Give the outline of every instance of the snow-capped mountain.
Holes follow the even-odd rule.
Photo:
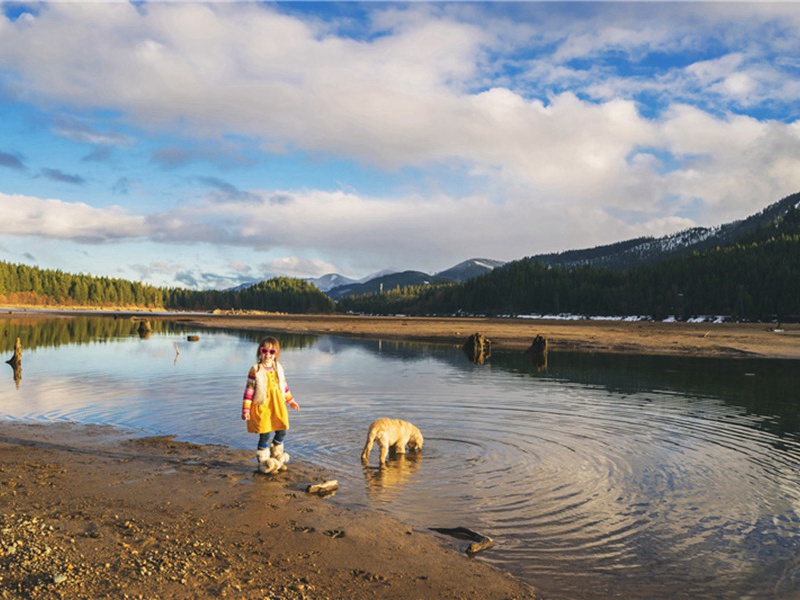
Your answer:
[[[800,193],[785,198],[769,206],[760,212],[745,219],[710,228],[697,227],[659,238],[643,237],[594,248],[531,256],[527,258],[544,264],[563,266],[569,268],[588,265],[622,270],[647,264],[653,264],[679,255],[708,250],[718,246],[726,246],[737,242],[761,228],[772,227],[792,207],[800,207]]]
[[[356,280],[351,279],[342,275],[335,273],[330,273],[317,278],[306,278],[306,280],[313,284],[323,292],[327,292],[334,287],[356,283]]]

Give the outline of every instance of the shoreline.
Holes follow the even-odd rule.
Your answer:
[[[254,312],[241,314],[147,312],[115,310],[35,309],[0,307],[10,319],[92,316],[111,318],[122,316],[137,320],[164,320],[202,328],[252,330],[265,332],[334,336],[443,344],[460,347],[475,332],[490,338],[493,348],[520,351],[528,349],[536,335],[547,337],[549,350],[556,351],[736,358],[750,358],[800,360],[800,324],[777,325],[765,323],[670,322],[585,319],[568,320],[513,317],[430,317],[331,315],[302,315]]]
[[[241,329],[316,335],[335,335],[361,338],[445,344],[460,347],[471,334],[480,333],[489,338],[494,348],[525,351],[538,334],[547,338],[549,351],[557,351],[672,355],[677,356],[707,356],[737,358],[800,359],[800,324],[791,324],[778,328],[764,323],[698,323],[676,322],[536,319],[520,318],[416,317],[368,317],[344,315],[209,315],[169,315],[153,317],[209,328]]]
[[[0,420],[0,530],[0,598],[200,598],[364,599],[371,598],[482,598],[502,600],[535,598],[534,588],[484,562],[468,558],[455,540],[415,528],[379,511],[346,509],[330,499],[306,492],[309,485],[332,477],[310,464],[290,462],[288,471],[272,476],[257,475],[251,452],[219,446],[205,446],[175,441],[170,436],[142,437],[106,426],[63,423],[35,424]]]

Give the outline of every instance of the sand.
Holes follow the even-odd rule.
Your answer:
[[[335,495],[326,497],[307,493],[308,486],[336,477],[308,464],[291,461],[289,471],[271,476],[257,474],[250,452],[215,446],[198,446],[163,437],[143,438],[107,427],[58,424],[36,425],[0,420],[0,598],[8,598],[348,598],[534,598],[534,589],[464,552],[469,542],[421,531],[377,511],[353,511],[337,505]],[[461,345],[472,332],[490,337],[495,348],[524,351],[538,333],[548,338],[550,351],[611,352],[800,359],[800,325],[652,323],[502,319],[416,319],[397,317],[261,315],[147,315],[208,327],[249,329],[272,333],[288,332],[421,341]]]
[[[306,492],[308,486],[331,477],[309,465],[290,462],[288,471],[272,476],[256,474],[250,452],[178,442],[166,437],[138,438],[108,427],[0,422],[0,598],[261,598],[407,598],[534,598],[534,590],[514,578],[462,553],[467,543],[415,529],[379,512],[349,510],[336,505],[334,496],[323,497]]]
[[[526,350],[538,334],[547,337],[550,351],[602,352],[696,356],[745,357],[800,359],[800,324],[651,322],[647,321],[577,320],[506,318],[442,318],[364,317],[344,315],[320,316],[261,314],[228,315],[227,314],[186,316],[175,319],[205,327],[249,329],[267,332],[285,332],[441,343],[461,346],[471,334],[480,333],[492,340],[492,348]]]

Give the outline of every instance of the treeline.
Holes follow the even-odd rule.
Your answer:
[[[736,244],[665,261],[659,264],[620,271],[594,267],[567,268],[544,265],[531,258],[512,262],[481,277],[459,284],[440,286],[419,286],[390,290],[385,293],[343,298],[339,302],[339,310],[375,314],[482,314],[487,315],[532,314],[574,314],[592,316],[620,316],[639,315],[661,319],[672,316],[683,320],[695,316],[723,315],[746,320],[776,319],[783,320],[800,320],[800,211],[794,209],[773,226],[762,228]]]
[[[19,264],[0,262],[0,303],[17,305],[113,307],[135,306],[145,308],[163,308],[165,304],[165,290],[157,287],[122,279],[65,273],[59,270],[50,270]]]
[[[298,313],[328,313],[336,309],[333,301],[316,287],[304,280],[280,277],[261,282],[244,290],[218,290],[200,291],[181,288],[163,288],[122,279],[67,273],[19,264],[0,262],[0,304],[41,306],[166,309],[171,310],[256,310]]]
[[[335,303],[314,285],[304,280],[285,277],[275,277],[241,290],[213,290],[199,291],[184,289],[174,289],[169,291],[165,307],[177,310],[250,310],[273,311],[292,313],[332,313],[335,309]]]

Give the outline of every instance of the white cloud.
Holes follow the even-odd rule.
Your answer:
[[[0,214],[4,215],[0,222],[0,233],[11,235],[24,235],[51,238],[78,240],[95,243],[134,238],[146,236],[145,219],[140,216],[132,216],[119,207],[95,208],[83,203],[71,203],[53,199],[42,199],[22,195],[0,193]]]
[[[277,273],[292,277],[319,277],[328,274],[337,272],[340,267],[322,259],[311,259],[294,256],[288,256],[275,259],[264,263],[259,266],[260,273],[264,275],[273,274]]]

